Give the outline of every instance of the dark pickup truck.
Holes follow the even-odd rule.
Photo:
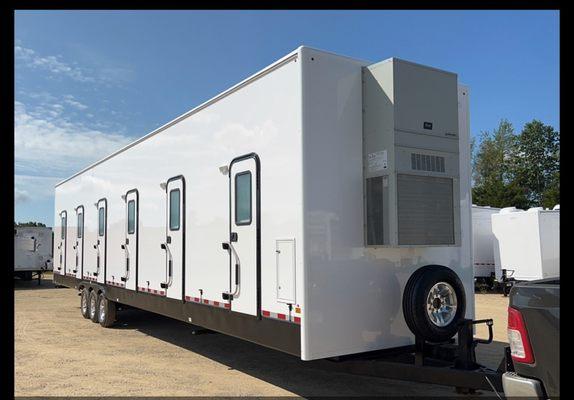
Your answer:
[[[509,397],[513,396],[543,398],[558,398],[560,394],[560,376],[559,372],[560,354],[560,335],[559,331],[560,313],[560,278],[553,278],[515,284],[510,292],[508,314],[508,332],[511,354],[511,359],[502,380],[505,395]]]

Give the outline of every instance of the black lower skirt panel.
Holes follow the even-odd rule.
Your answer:
[[[56,284],[78,289],[86,286],[99,287],[104,290],[108,299],[134,307],[169,317],[242,339],[300,357],[301,352],[300,345],[300,325],[268,318],[261,318],[231,311],[227,309],[173,299],[155,295],[87,281],[64,275],[55,274],[53,279]]]

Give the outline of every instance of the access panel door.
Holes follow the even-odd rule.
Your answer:
[[[75,274],[76,278],[81,279],[83,275],[84,253],[84,206],[78,206],[75,211],[76,211],[76,220],[77,218],[75,241],[73,248],[75,252],[75,263],[73,273]]]
[[[105,279],[107,256],[107,199],[100,199],[97,203],[98,216],[97,237],[96,243],[93,245],[96,250],[96,271],[93,275],[99,283],[104,283]]]
[[[136,290],[139,246],[138,238],[139,232],[139,194],[137,190],[131,190],[126,193],[125,202],[126,202],[125,235],[125,242],[121,245],[125,255],[124,264],[124,273],[121,279],[127,289]]]
[[[259,314],[260,295],[259,280],[259,205],[259,164],[256,154],[235,159],[229,167],[230,189],[230,232],[229,251],[231,259],[230,281],[231,285],[230,292],[231,310],[255,316]]]
[[[161,284],[161,288],[166,290],[166,297],[183,300],[184,295],[183,292],[184,262],[185,228],[185,179],[181,176],[168,179],[166,190],[166,241],[161,245],[166,254],[165,275],[165,280]]]
[[[58,239],[57,252],[57,263],[55,272],[66,276],[66,252],[67,248],[66,244],[67,240],[67,212],[63,210],[60,214],[60,234]]]

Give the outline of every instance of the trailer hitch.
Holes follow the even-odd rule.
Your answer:
[[[490,344],[493,340],[493,319],[474,320],[468,319],[464,319],[459,322],[458,331],[458,354],[454,364],[456,368],[464,370],[473,370],[481,367],[476,361],[475,349],[477,344]],[[473,335],[473,325],[483,324],[487,324],[489,333],[488,339],[475,339]]]

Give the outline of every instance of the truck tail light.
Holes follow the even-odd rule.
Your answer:
[[[526,328],[522,314],[518,310],[508,306],[508,336],[511,352],[512,359],[517,362],[530,364],[534,363],[534,357]]]

